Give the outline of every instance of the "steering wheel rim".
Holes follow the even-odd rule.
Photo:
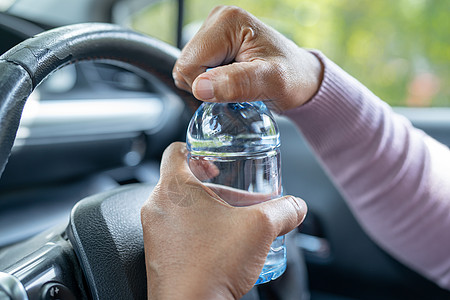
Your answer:
[[[199,105],[199,101],[190,94],[175,88],[172,77],[172,68],[180,53],[178,49],[156,39],[150,37],[116,25],[100,23],[85,23],[66,26],[47,31],[24,41],[0,56],[0,177],[3,172],[11,151],[20,121],[21,115],[26,101],[35,88],[48,76],[60,68],[73,63],[86,60],[107,61],[112,64],[125,65],[132,69],[149,73],[156,77],[178,94],[193,112]]]

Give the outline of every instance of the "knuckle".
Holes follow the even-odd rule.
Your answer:
[[[180,77],[185,77],[187,73],[188,75],[193,66],[189,63],[188,62],[189,59],[187,57],[189,53],[187,52],[189,51],[184,51],[180,56],[177,62],[173,73],[176,74],[177,79],[180,79]]]
[[[173,71],[173,77],[176,83],[178,82],[180,88],[189,89],[192,87],[192,83],[198,75],[205,70],[201,67],[201,58],[206,55],[202,52],[204,48],[205,50],[204,41],[200,41],[187,45],[182,51],[178,59]]]
[[[230,5],[232,6],[222,6],[216,7],[217,10],[213,12],[216,24],[228,24],[234,26],[238,25],[240,29],[254,23],[253,21],[254,17],[249,13],[243,9],[239,7]]]
[[[172,78],[173,78],[175,82],[181,82],[183,79],[180,74],[177,70],[177,67],[174,67],[172,74]]]
[[[257,34],[256,18],[249,13],[243,9],[239,7],[230,5],[232,6],[217,6],[213,12],[215,19],[215,24],[228,24],[233,28],[237,27],[238,31],[240,32],[241,38],[253,38]]]
[[[150,219],[152,215],[152,207],[153,205],[151,201],[151,196],[150,199],[147,200],[141,208],[140,211],[141,223],[145,228],[146,224],[150,223]]]
[[[236,6],[231,5],[229,6],[224,6],[220,7],[221,11],[221,17],[226,19],[239,17],[243,17],[247,15],[247,12],[241,8]]]
[[[204,42],[201,38],[194,37],[186,46],[182,51],[178,59],[174,68],[175,72],[179,74],[184,77],[189,74],[198,67],[198,61],[199,53],[204,47],[205,40]]]
[[[140,210],[141,222],[145,222],[144,221],[147,214],[147,209],[148,211],[147,204],[148,206],[147,201],[141,208]]]
[[[143,205],[140,210],[141,222],[144,226],[146,224],[150,224],[157,219],[164,216],[165,206],[163,199],[165,199],[164,195],[165,195],[164,187],[162,185],[160,181],[154,188],[152,192],[147,200]]]

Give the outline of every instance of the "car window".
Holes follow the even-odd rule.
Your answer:
[[[184,5],[184,24],[183,28],[184,40],[193,35],[214,6],[222,4],[237,5],[249,11],[303,47],[319,49],[330,58],[363,83],[384,100],[394,106],[450,106],[450,33],[448,26],[448,12],[450,8],[450,2],[446,0],[359,1],[345,0],[340,1],[320,0],[252,0],[230,1],[204,0],[185,0]],[[132,16],[131,23],[134,28],[174,44],[175,40],[178,1],[159,1],[144,8]]]

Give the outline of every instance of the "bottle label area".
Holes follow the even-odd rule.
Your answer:
[[[189,154],[188,161],[191,170],[195,176],[209,187],[219,196],[233,206],[245,206],[252,205],[282,196],[281,176],[279,176],[281,167],[281,163],[279,150],[275,150],[263,155],[230,157],[221,157],[217,156],[213,157],[193,155]]]

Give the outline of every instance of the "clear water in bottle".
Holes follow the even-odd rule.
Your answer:
[[[242,103],[203,103],[194,114],[188,127],[186,140],[189,153],[188,159],[190,168],[196,176],[210,187],[220,196],[230,204],[236,206],[246,206],[277,198],[282,195],[280,149],[280,138],[277,125],[272,115],[263,102],[244,102]],[[262,271],[256,284],[264,283],[277,278],[286,270],[286,250],[283,235],[273,242]]]

